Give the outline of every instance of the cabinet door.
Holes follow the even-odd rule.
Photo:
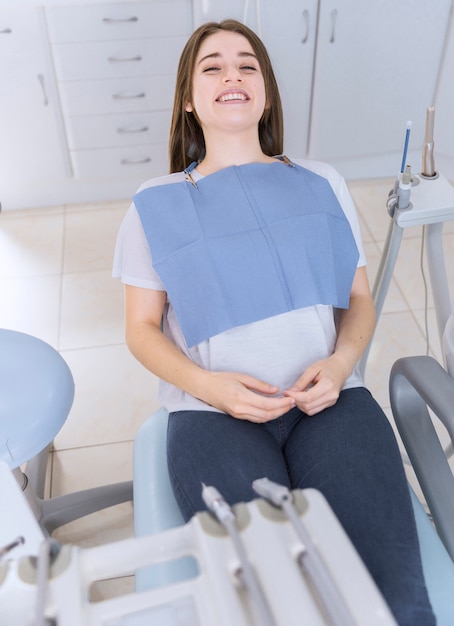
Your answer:
[[[28,185],[34,182],[39,183],[64,178],[68,173],[66,156],[55,84],[48,52],[42,10],[27,8],[22,10],[14,8],[0,10],[0,168],[0,198],[7,209],[9,192],[10,187],[22,182]]]
[[[435,162],[436,168],[443,172],[449,181],[454,181],[454,118],[453,114],[454,108],[454,5],[453,5],[443,62],[440,73],[439,82],[435,103],[436,110],[435,119]]]
[[[319,26],[314,83],[309,151],[310,157],[334,162],[345,175],[389,175],[399,172],[407,121],[412,120],[412,127],[410,147],[413,151],[409,156],[417,159],[412,164],[415,172],[421,167],[421,148],[424,136],[425,115],[426,107],[432,105],[445,34],[449,16],[450,0],[440,0],[436,2],[381,0],[377,2],[366,2],[358,0],[320,0]],[[381,157],[381,162],[386,164],[384,171],[367,170],[375,157]],[[351,169],[348,162],[356,158],[356,162]]]
[[[283,3],[272,0],[262,0],[260,7],[260,33],[269,53],[280,90],[284,114],[284,151],[291,158],[304,158],[307,153],[308,135],[314,60],[314,52],[317,33],[317,18],[318,0],[287,0]]]

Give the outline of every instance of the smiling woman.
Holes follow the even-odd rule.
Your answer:
[[[264,476],[290,488],[316,488],[324,494],[370,571],[401,626],[436,624],[424,584],[412,505],[398,447],[387,418],[364,385],[356,365],[371,336],[375,319],[356,210],[343,179],[329,165],[308,161],[292,161],[282,154],[283,130],[280,98],[269,57],[260,39],[243,24],[231,20],[203,25],[188,40],[179,63],[170,140],[171,174],[145,183],[139,190],[121,228],[116,249],[114,274],[125,282],[126,340],[134,356],[161,379],[161,403],[169,413],[167,459],[174,493],[185,520],[206,507],[200,494],[200,483],[216,485],[230,504],[255,498],[251,482]]]
[[[170,172],[180,172],[195,159],[199,159],[206,149],[205,140],[194,99],[194,91],[198,76],[203,73],[216,76],[220,82],[225,71],[237,71],[235,88],[245,87],[241,84],[242,78],[263,81],[265,102],[260,116],[258,129],[259,133],[260,151],[269,156],[281,154],[283,149],[283,123],[282,108],[277,84],[268,54],[261,40],[251,31],[238,22],[232,20],[224,22],[225,27],[220,31],[215,23],[211,23],[196,31],[182,53],[178,69],[170,138]],[[230,50],[225,40],[211,41],[212,35],[230,38],[236,44]],[[213,97],[218,97],[221,92],[230,88],[225,83]],[[234,64],[229,70],[228,64]],[[222,52],[226,55],[223,59]]]
[[[204,164],[198,168],[200,173],[207,174],[218,170],[232,145],[233,154],[226,158],[237,160],[237,138],[231,134],[240,132],[243,145],[242,151],[247,160],[272,160],[263,158],[258,142],[258,125],[266,108],[266,91],[260,65],[250,43],[239,33],[224,31],[211,36],[204,40],[197,56],[193,74],[191,99],[185,105],[186,112],[195,114],[200,124],[205,141]],[[215,149],[222,146],[222,155],[216,154]],[[211,146],[208,154],[207,146]]]

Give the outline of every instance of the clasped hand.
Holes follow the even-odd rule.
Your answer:
[[[258,423],[263,423],[274,419],[284,414],[296,406],[307,415],[313,415],[336,403],[343,385],[347,377],[342,363],[334,354],[328,358],[318,361],[307,368],[300,378],[295,382],[294,386],[281,392],[278,397],[279,388],[247,374],[228,372],[219,372],[211,373],[210,388],[206,401],[216,408],[238,419],[243,419]]]

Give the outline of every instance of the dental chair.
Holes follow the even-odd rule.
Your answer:
[[[156,534],[168,529],[185,524],[173,495],[166,462],[167,412],[162,408],[147,418],[140,428],[135,439],[133,455],[134,515],[134,526],[136,536]],[[420,541],[424,571],[430,598],[440,626],[452,626],[454,622],[454,564],[416,496],[411,489],[412,499]],[[136,590],[141,591],[185,580],[197,576],[197,568],[194,561],[187,557],[178,561],[164,563],[136,571]]]
[[[451,589],[454,589],[452,577],[454,554],[454,477],[447,457],[452,449],[454,437],[454,316],[453,314],[446,323],[442,344],[446,369],[430,356],[414,356],[398,359],[391,369],[389,387],[391,406],[395,422],[433,520],[432,533],[434,526],[440,539],[437,548],[438,556],[428,554],[430,546],[422,541],[423,565],[431,561],[430,573],[425,570],[428,587],[433,579],[438,582],[429,591],[435,608],[439,600],[444,611],[452,610],[449,606],[449,597],[444,597],[440,582],[442,574],[450,581]],[[449,435],[450,443],[445,450],[442,445],[435,425],[438,419]],[[439,618],[439,624],[454,623],[454,618],[450,611],[450,621]],[[446,559],[446,555],[450,555],[450,562]]]
[[[38,338],[12,330],[0,329],[0,461],[4,461],[13,472],[23,489],[29,503],[44,533],[50,535],[57,527],[94,512],[132,499],[132,481],[98,487],[52,498],[44,498],[45,483],[48,455],[54,438],[65,423],[73,402],[74,394],[74,380],[67,364],[56,350]]]

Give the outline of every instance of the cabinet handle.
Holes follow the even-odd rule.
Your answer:
[[[139,18],[135,16],[132,16],[128,18],[108,18],[110,17],[103,18],[103,22],[107,24],[126,23],[137,22]]]
[[[113,94],[113,99],[121,100],[124,99],[133,99],[144,98],[146,97],[146,93],[142,92],[141,93],[131,94],[127,94],[121,93]]]
[[[148,126],[141,126],[143,127],[133,128],[117,128],[117,133],[121,134],[125,134],[140,133],[146,132],[150,129],[149,128]]]
[[[302,44],[306,44],[308,40],[309,34],[309,12],[306,8],[302,13],[303,19],[305,23],[305,33],[301,41]]]
[[[142,60],[142,56],[137,55],[139,56],[131,57],[126,57],[122,58],[118,57],[109,57],[108,60],[109,63],[113,63],[132,62],[137,62]]]
[[[151,162],[152,159],[149,157],[144,157],[146,158],[138,159],[129,159],[127,158],[121,159],[121,164],[124,165],[136,165],[143,164]]]
[[[11,34],[12,32],[12,30],[10,28],[6,28],[2,30],[1,29],[0,34]]]
[[[44,77],[42,74],[38,74],[37,77],[41,87],[43,96],[43,102],[44,106],[48,106],[48,98],[45,83]]]
[[[338,13],[337,9],[333,9],[330,16],[331,20],[331,33],[329,41],[330,43],[334,43],[335,41],[335,33],[337,17]]]

